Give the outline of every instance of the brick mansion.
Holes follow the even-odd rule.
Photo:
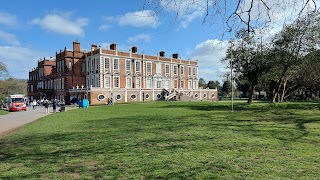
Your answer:
[[[105,48],[96,45],[92,45],[90,50],[84,50],[80,49],[80,43],[75,41],[72,50],[65,48],[59,52],[56,52],[56,56],[39,60],[36,68],[32,69],[29,73],[28,86],[28,96],[31,101],[34,99],[54,99],[63,100],[68,104],[74,99],[88,99],[90,104],[106,104],[108,98],[112,98],[114,102],[136,102],[162,100],[177,100],[185,98],[192,100],[210,100],[218,97],[216,89],[201,89],[198,85],[198,61],[190,60],[180,60],[178,53],[174,54],[170,57],[165,57],[165,52],[161,51],[155,56],[138,53],[138,48],[134,46],[127,52],[118,51],[115,43]]]

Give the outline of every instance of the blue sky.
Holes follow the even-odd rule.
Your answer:
[[[116,43],[118,50],[127,51],[133,46],[137,46],[140,53],[143,52],[147,54],[154,55],[163,50],[166,52],[166,56],[168,57],[177,52],[182,59],[198,59],[200,64],[199,71],[199,78],[202,77],[208,80],[221,80],[220,74],[224,69],[219,60],[224,54],[219,45],[215,49],[209,44],[221,42],[217,39],[221,38],[221,33],[214,34],[205,31],[202,22],[202,17],[196,14],[192,17],[177,19],[171,16],[163,18],[160,14],[155,17],[146,18],[146,13],[150,13],[147,8],[143,13],[142,8],[142,1],[125,0],[117,1],[100,1],[96,2],[88,1],[75,1],[73,2],[57,0],[53,1],[39,1],[35,0],[23,1],[12,0],[2,2],[0,9],[0,61],[6,64],[10,74],[12,77],[27,79],[29,70],[37,66],[37,60],[47,57],[55,56],[55,52],[66,47],[72,50],[72,42],[78,40],[81,44],[81,49],[90,49],[91,44],[106,46],[114,42]],[[221,47],[225,48],[223,44]]]
[[[203,18],[206,12],[198,7],[189,9],[191,13],[181,14],[180,18],[175,18],[175,11],[172,9],[164,9],[162,13],[154,16],[147,16],[153,9],[146,7],[143,12],[142,6],[143,0],[97,1],[64,1],[60,0],[50,1],[31,0],[29,1],[12,0],[1,2],[0,13],[0,61],[6,64],[11,76],[18,78],[27,79],[29,70],[37,66],[37,61],[44,58],[55,57],[55,52],[65,48],[72,49],[72,42],[78,40],[81,44],[81,49],[90,49],[92,43],[103,46],[107,46],[115,42],[118,50],[127,51],[133,46],[137,46],[139,53],[143,52],[146,54],[155,55],[162,50],[166,52],[166,57],[170,56],[174,53],[178,53],[182,59],[198,59],[199,63],[199,78],[203,78],[207,81],[212,80],[216,80],[223,81],[221,75],[227,71],[224,64],[221,64],[220,59],[224,57],[230,34],[221,35],[225,32],[224,24],[203,25]],[[219,16],[215,17],[210,17],[212,22],[219,21]],[[275,15],[279,19],[279,13]],[[200,0],[201,3],[206,1]]]

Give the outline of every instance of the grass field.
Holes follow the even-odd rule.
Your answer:
[[[155,103],[119,104],[112,106],[100,106],[73,110],[63,113],[52,114],[24,127],[0,140],[0,179],[130,179],[318,179],[320,175],[320,103],[289,103],[273,105],[266,103],[256,103],[249,105],[239,102],[235,102],[235,111],[231,112],[230,103],[224,103],[194,102],[190,103],[178,102],[154,102]]]
[[[1,110],[0,108],[0,115],[8,114],[8,111],[4,110]]]

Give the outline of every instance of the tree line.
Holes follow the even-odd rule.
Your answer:
[[[21,79],[16,79],[10,76],[10,75],[5,64],[1,62],[0,63],[0,101],[4,101],[6,97],[7,97],[11,94],[22,94],[27,95],[27,80]]]
[[[286,101],[290,99],[298,99],[303,100],[312,98],[315,99],[320,99],[320,52],[319,48],[320,42],[320,12],[312,12],[300,17],[289,25],[284,26],[282,30],[267,40],[263,40],[263,36],[261,34],[244,30],[239,30],[236,35],[235,40],[231,41],[225,57],[222,61],[226,63],[233,70],[234,74],[233,79],[237,86],[238,90],[248,94],[248,103],[252,103],[253,96],[255,91],[266,91],[268,96],[273,103]]]

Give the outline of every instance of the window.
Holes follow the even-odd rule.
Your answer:
[[[170,80],[166,80],[166,88],[170,88]]]
[[[141,70],[140,65],[140,61],[136,61],[135,65],[136,63],[136,72],[140,72],[140,68]]]
[[[64,64],[65,66],[65,60],[62,60],[61,63],[62,72],[64,72],[65,68]]]
[[[103,87],[107,88],[110,88],[110,78],[111,77],[107,76],[105,78],[105,86]]]
[[[161,81],[157,81],[157,85],[156,83],[157,87],[155,88],[161,88],[161,83],[162,85]]]
[[[174,80],[174,88],[178,88],[178,80]]]
[[[121,95],[119,94],[116,95],[116,100],[120,100],[121,99]]]
[[[194,97],[197,98],[198,98],[198,94],[195,94]]]
[[[105,62],[104,66],[105,70],[110,70],[110,59],[109,58],[105,58]]]
[[[174,75],[177,75],[177,67],[178,69],[177,65],[174,65]]]
[[[94,64],[95,66],[95,57],[92,61],[91,67],[91,71],[94,71],[94,66],[95,68]]]
[[[132,81],[131,77],[127,77],[126,80],[126,88],[131,88],[132,83],[130,82]]]
[[[147,73],[151,73],[152,71],[152,63],[151,62],[147,62]]]
[[[192,73],[194,77],[196,74],[196,68],[194,66],[193,71]]]
[[[145,95],[146,99],[149,99],[151,97],[149,96],[151,95],[147,94]]]
[[[87,72],[90,72],[90,63],[91,65],[90,61],[91,63],[91,58],[89,58],[87,62]]]
[[[131,61],[130,60],[126,60],[126,71],[131,71]]]
[[[190,67],[188,67],[188,75],[191,76],[192,72],[192,68]]]
[[[157,99],[160,99],[161,98],[161,94],[157,94]]]
[[[180,86],[180,88],[184,89],[184,81],[179,82],[181,83]]]
[[[152,88],[151,79],[152,78],[148,78],[147,80],[146,78],[146,88]]]
[[[142,78],[138,77],[136,79],[136,88],[140,88],[141,86],[141,79]]]
[[[60,89],[64,89],[65,87],[64,88],[65,83],[64,85],[65,81],[64,80],[66,79],[62,78],[62,88]]]
[[[119,60],[118,59],[114,59],[113,66],[114,71],[115,70],[119,70]]]
[[[132,99],[136,99],[136,95],[134,94],[132,94],[130,98]]]
[[[180,66],[180,75],[184,75],[184,66]]]
[[[98,58],[96,60],[96,70],[99,70],[100,68],[100,62]]]
[[[207,96],[207,94],[203,94],[203,97],[206,98]]]
[[[81,66],[81,71],[82,73],[85,72],[85,63],[82,63]]]
[[[119,77],[114,77],[114,88],[119,88]]]
[[[69,67],[69,71],[72,71],[72,62],[70,61],[68,65]]]
[[[105,95],[103,94],[99,94],[98,96],[98,100],[101,101],[105,99]]]
[[[188,89],[192,89],[192,81],[190,79],[188,82]]]
[[[166,66],[165,71],[166,74],[170,74],[170,65],[168,64],[164,65]]]

